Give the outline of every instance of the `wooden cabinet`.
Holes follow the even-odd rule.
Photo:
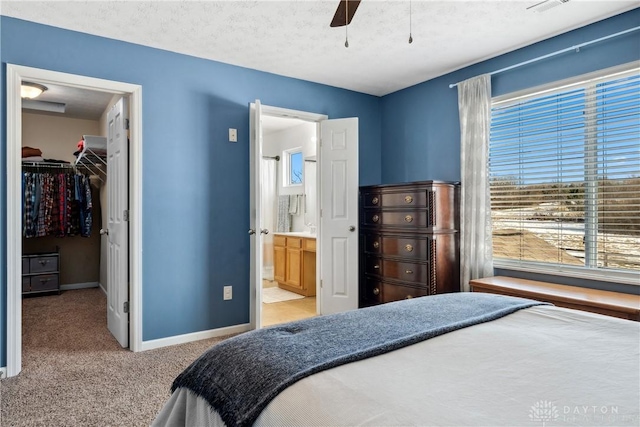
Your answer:
[[[59,271],[59,251],[54,252],[31,254],[26,254],[22,256],[22,295],[43,293],[60,292]]]
[[[450,182],[426,181],[404,184],[360,187],[360,285],[359,306],[363,307],[408,298],[458,291],[460,287],[459,254],[459,184]]]
[[[285,282],[286,250],[286,238],[278,236],[274,236],[274,280],[278,282]]]
[[[293,235],[274,234],[274,278],[278,283],[279,287],[306,296],[314,296],[316,293],[316,287],[315,238],[310,238]]]

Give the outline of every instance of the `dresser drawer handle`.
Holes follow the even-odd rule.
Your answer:
[[[380,269],[380,266],[378,265],[374,265],[373,268],[376,269]]]
[[[406,215],[404,219],[405,219],[406,222],[411,223],[413,221],[413,217],[410,215]]]
[[[405,250],[408,252],[412,252],[413,250],[413,246],[409,244],[405,245]]]
[[[50,281],[52,279],[48,278],[44,279],[40,278],[39,281],[42,283],[46,283]]]
[[[413,274],[413,271],[411,270],[405,270],[405,273],[408,274]]]
[[[404,298],[407,299],[411,299],[414,297],[410,295],[408,295]]]
[[[371,201],[373,205],[377,205],[379,202],[379,198],[374,196]]]
[[[38,261],[41,266],[45,266],[49,261],[49,260],[42,259]]]
[[[373,294],[377,296],[377,294],[378,296],[380,292],[379,288],[375,287],[377,288],[374,288],[372,292],[373,292]]]
[[[378,241],[374,241],[376,242],[373,242],[373,247],[376,249],[378,249],[380,245]]]
[[[373,215],[372,220],[375,224],[376,223],[379,221],[379,216],[377,215]]]
[[[407,197],[406,195],[404,199],[407,204],[409,204],[413,202],[413,197],[408,195]]]

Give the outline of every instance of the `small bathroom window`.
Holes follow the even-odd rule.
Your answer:
[[[295,149],[288,150],[284,152],[284,159],[286,159],[286,165],[285,172],[286,170],[285,182],[287,182],[288,186],[293,186],[302,185],[304,181],[303,173],[304,169],[303,154],[301,148],[293,148]]]

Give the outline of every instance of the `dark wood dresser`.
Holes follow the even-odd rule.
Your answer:
[[[425,181],[411,183],[360,187],[360,257],[359,306],[364,307],[409,298],[456,291],[460,290],[459,245],[459,207],[460,191],[459,182]]]

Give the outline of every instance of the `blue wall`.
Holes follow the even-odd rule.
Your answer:
[[[448,88],[450,84],[615,33],[640,25],[640,8],[526,47],[391,94],[382,98],[382,183],[390,183],[432,179],[460,181],[460,135],[458,111],[457,90]],[[492,77],[492,95],[496,96],[614,66],[640,59],[640,32],[634,32],[623,36],[582,48],[579,53],[572,52],[499,74]],[[496,270],[496,274],[630,293],[640,293],[640,288],[637,286],[503,270]]]
[[[640,25],[640,8],[529,46],[388,95],[382,98],[382,183],[390,183],[434,179],[460,181],[460,137],[457,96],[457,89],[449,89],[449,84],[461,81],[569,47]],[[568,53],[503,73],[492,76],[492,93],[496,96],[617,65],[640,59],[640,31],[582,48],[579,53]]]
[[[143,204],[143,281],[143,340],[147,340],[249,322],[249,239],[246,233],[249,222],[249,124],[248,104],[257,98],[269,105],[327,114],[332,118],[356,116],[360,118],[360,185],[433,179],[460,180],[457,91],[447,85],[640,24],[640,10],[635,10],[440,77],[381,98],[136,45],[0,16],[0,59],[2,63],[0,94],[4,93],[6,62],[143,85]],[[493,95],[497,95],[640,59],[640,42],[636,33],[493,77]],[[6,137],[4,96],[0,96],[0,165],[0,261],[6,258],[6,176],[5,167]],[[0,367],[6,362],[6,265],[0,265]],[[221,302],[222,285],[234,285],[234,300]],[[227,128],[238,128],[238,144],[227,143]],[[594,282],[594,288],[607,285]]]
[[[151,48],[19,20],[2,16],[0,22],[2,74],[0,80],[5,88],[6,63],[15,64],[143,85],[143,341],[249,322],[249,162],[249,103],[257,99],[267,105],[326,114],[331,118],[359,117],[360,153],[360,181],[362,185],[380,183],[380,133],[381,119],[379,98],[354,92]],[[6,126],[6,104],[3,96],[1,109],[0,178],[0,257],[4,262],[6,251]],[[2,338],[0,342],[0,366],[4,366],[6,353],[6,265],[2,262],[0,279]],[[223,285],[234,285],[234,298],[230,301],[222,301]],[[238,128],[238,143],[228,143],[228,128]]]

